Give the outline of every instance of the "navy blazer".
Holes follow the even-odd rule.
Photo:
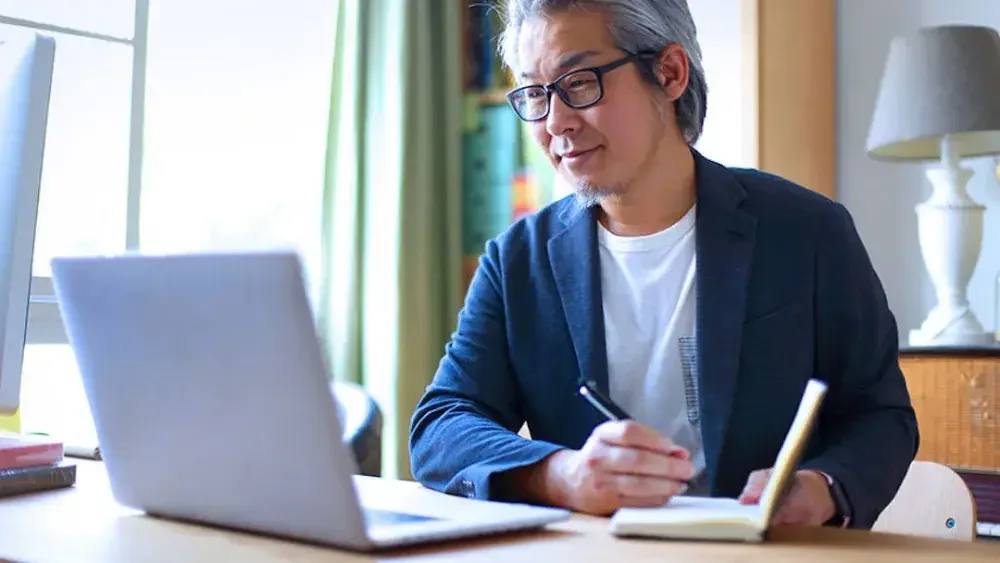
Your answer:
[[[898,360],[898,331],[882,287],[845,207],[782,178],[754,170],[725,168],[694,151],[697,181],[697,371],[707,478],[712,496],[738,497],[752,471],[772,466],[810,377],[828,382],[828,393],[802,466],[822,470],[839,481],[853,509],[853,527],[869,528],[896,493],[918,447],[918,426]],[[486,245],[451,339],[431,384],[417,405],[409,427],[411,464],[414,477],[429,488],[474,498],[498,499],[491,476],[537,462],[560,448],[580,448],[604,418],[575,392],[578,380],[591,379],[606,392],[608,388],[595,208],[584,209],[570,195],[515,223]],[[526,421],[533,439],[525,440],[516,433]]]

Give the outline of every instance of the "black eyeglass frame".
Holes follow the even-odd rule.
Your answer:
[[[507,93],[506,98],[508,103],[519,118],[526,122],[538,122],[546,119],[551,111],[551,99],[553,91],[569,107],[579,110],[594,106],[604,99],[605,91],[603,81],[604,75],[631,62],[635,62],[647,57],[655,55],[655,53],[629,53],[623,57],[602,65],[575,69],[566,72],[558,77],[552,82],[548,84],[533,84],[519,87]],[[586,103],[575,105],[569,101],[568,93],[557,84],[568,76],[581,72],[592,72],[596,76],[599,93],[595,99]],[[531,119],[527,119],[518,111],[513,98],[519,93],[533,88],[542,88],[546,96],[546,110],[541,116]]]

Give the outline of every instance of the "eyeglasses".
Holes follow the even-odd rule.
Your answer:
[[[575,109],[583,109],[594,105],[601,101],[604,95],[603,78],[605,74],[628,63],[639,59],[639,55],[631,53],[624,57],[604,65],[570,71],[564,74],[548,85],[530,85],[517,88],[507,94],[507,100],[520,119],[529,122],[541,121],[548,116],[551,105],[551,95],[554,91],[566,105]]]

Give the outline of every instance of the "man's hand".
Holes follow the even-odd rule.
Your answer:
[[[779,510],[772,524],[822,525],[836,515],[836,506],[831,495],[826,478],[819,471],[801,470],[795,474],[790,487],[782,499]],[[749,477],[746,485],[738,500],[745,504],[757,504],[773,469],[754,471]]]
[[[683,493],[687,481],[693,477],[694,469],[689,453],[655,431],[634,421],[613,421],[597,426],[580,451],[563,451],[551,457],[546,466],[552,481],[556,482],[561,493],[557,503],[576,511],[598,515],[607,515],[622,507],[645,507],[662,505],[675,495]]]

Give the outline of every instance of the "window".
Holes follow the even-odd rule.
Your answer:
[[[63,330],[50,279],[49,262],[53,256],[119,252],[129,249],[156,252],[283,247],[299,249],[314,291],[319,257],[323,185],[335,13],[333,4],[307,0],[264,0],[249,4],[239,0],[174,0],[152,3],[147,0],[0,0],[0,24],[31,27],[53,36],[58,43],[37,231],[28,336],[22,379],[22,419],[24,430],[46,432],[82,446],[94,444],[95,434],[74,358]]]
[[[334,33],[334,9],[310,0],[269,0],[248,4],[239,0],[173,0],[152,5],[148,64],[140,237],[142,248],[153,252],[244,247],[295,247],[301,251],[309,269],[318,259]]]
[[[133,37],[134,31],[136,0],[0,0],[0,14],[8,19],[15,19],[38,24],[43,27],[53,27],[66,28],[76,33],[93,34],[124,39]]]

